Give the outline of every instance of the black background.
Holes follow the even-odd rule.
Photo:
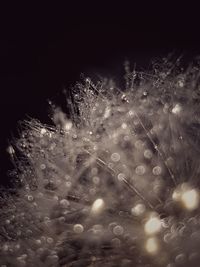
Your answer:
[[[0,164],[0,173],[1,183],[7,184],[7,171],[13,167],[5,150],[12,135],[17,135],[18,121],[24,119],[27,115],[39,119],[43,122],[49,122],[47,99],[55,99],[58,104],[63,102],[62,89],[71,87],[79,78],[81,73],[92,76],[98,74],[109,76],[115,76],[123,74],[123,63],[127,58],[132,63],[136,62],[138,67],[148,68],[151,60],[157,58],[165,56],[172,51],[176,56],[184,55],[186,62],[190,62],[194,57],[200,54],[200,36],[199,9],[191,3],[172,4],[161,0],[159,4],[142,1],[138,2],[132,1],[131,6],[124,1],[112,3],[106,3],[95,1],[91,4],[83,1],[72,4],[67,0],[65,5],[58,4],[22,5],[9,3],[8,7],[1,7],[0,42]]]

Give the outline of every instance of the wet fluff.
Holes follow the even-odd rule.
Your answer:
[[[11,193],[2,193],[1,201],[0,240],[0,267],[66,266],[71,267],[89,266],[99,267],[103,266],[140,267],[154,267],[199,266],[200,258],[199,248],[200,244],[200,88],[199,80],[200,74],[198,66],[192,65],[183,70],[176,64],[165,61],[160,65],[154,66],[152,72],[142,72],[130,71],[127,64],[125,79],[127,88],[121,89],[112,81],[103,79],[96,83],[87,78],[81,83],[77,83],[73,91],[70,119],[60,109],[55,109],[53,120],[56,126],[48,126],[34,120],[24,122],[20,139],[7,148],[15,164],[16,190]]]

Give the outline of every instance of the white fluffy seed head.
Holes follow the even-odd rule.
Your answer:
[[[1,209],[0,234],[0,266],[75,266],[134,266],[138,267],[179,265],[199,267],[199,237],[200,227],[199,204],[199,185],[200,117],[199,69],[195,67],[179,74],[174,64],[166,61],[150,73],[131,71],[126,64],[126,89],[121,91],[113,81],[104,79],[95,84],[88,78],[75,86],[72,90],[72,114],[70,119],[59,109],[55,109],[53,117],[55,126],[47,126],[35,120],[25,121],[21,138],[9,146],[8,152],[15,162],[15,171],[17,188],[15,193],[0,198]]]

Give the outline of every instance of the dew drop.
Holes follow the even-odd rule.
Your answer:
[[[118,225],[113,228],[113,233],[116,235],[122,235],[124,232],[124,230],[122,226]]]
[[[146,209],[145,205],[140,203],[141,204],[138,204],[131,209],[131,213],[135,216],[140,216],[144,213]]]
[[[152,154],[151,150],[147,149],[144,151],[144,157],[147,159],[151,159],[153,155]]]
[[[114,162],[118,162],[120,159],[120,155],[117,153],[113,153],[111,156],[111,160]]]
[[[156,176],[161,174],[162,170],[160,166],[155,166],[152,171],[155,176],[156,174]]]
[[[125,178],[125,174],[123,173],[119,173],[118,176],[117,176],[119,181],[123,181]]]
[[[146,170],[144,166],[142,165],[138,165],[140,166],[137,166],[135,170],[136,174],[141,175],[143,175],[144,174]]]
[[[84,230],[84,229],[83,225],[79,224],[75,224],[73,228],[74,232],[78,234],[82,233]]]

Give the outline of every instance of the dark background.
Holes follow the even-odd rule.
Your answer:
[[[123,1],[108,4],[103,2],[93,1],[93,5],[87,2],[70,4],[67,0],[65,5],[51,4],[35,6],[27,5],[11,4],[7,7],[1,7],[0,36],[0,158],[0,183],[7,184],[7,171],[12,168],[6,149],[12,135],[17,136],[18,121],[24,119],[27,115],[39,119],[43,122],[49,123],[47,99],[54,99],[58,104],[64,101],[61,91],[70,87],[79,79],[81,73],[92,76],[98,74],[109,76],[117,76],[123,74],[123,63],[127,58],[132,63],[136,62],[138,67],[149,68],[149,63],[153,59],[165,56],[172,51],[176,56],[184,55],[185,62],[189,62],[200,53],[199,9],[191,3],[177,5],[164,1],[159,4],[152,2],[148,4],[144,1],[134,2],[130,5]]]

